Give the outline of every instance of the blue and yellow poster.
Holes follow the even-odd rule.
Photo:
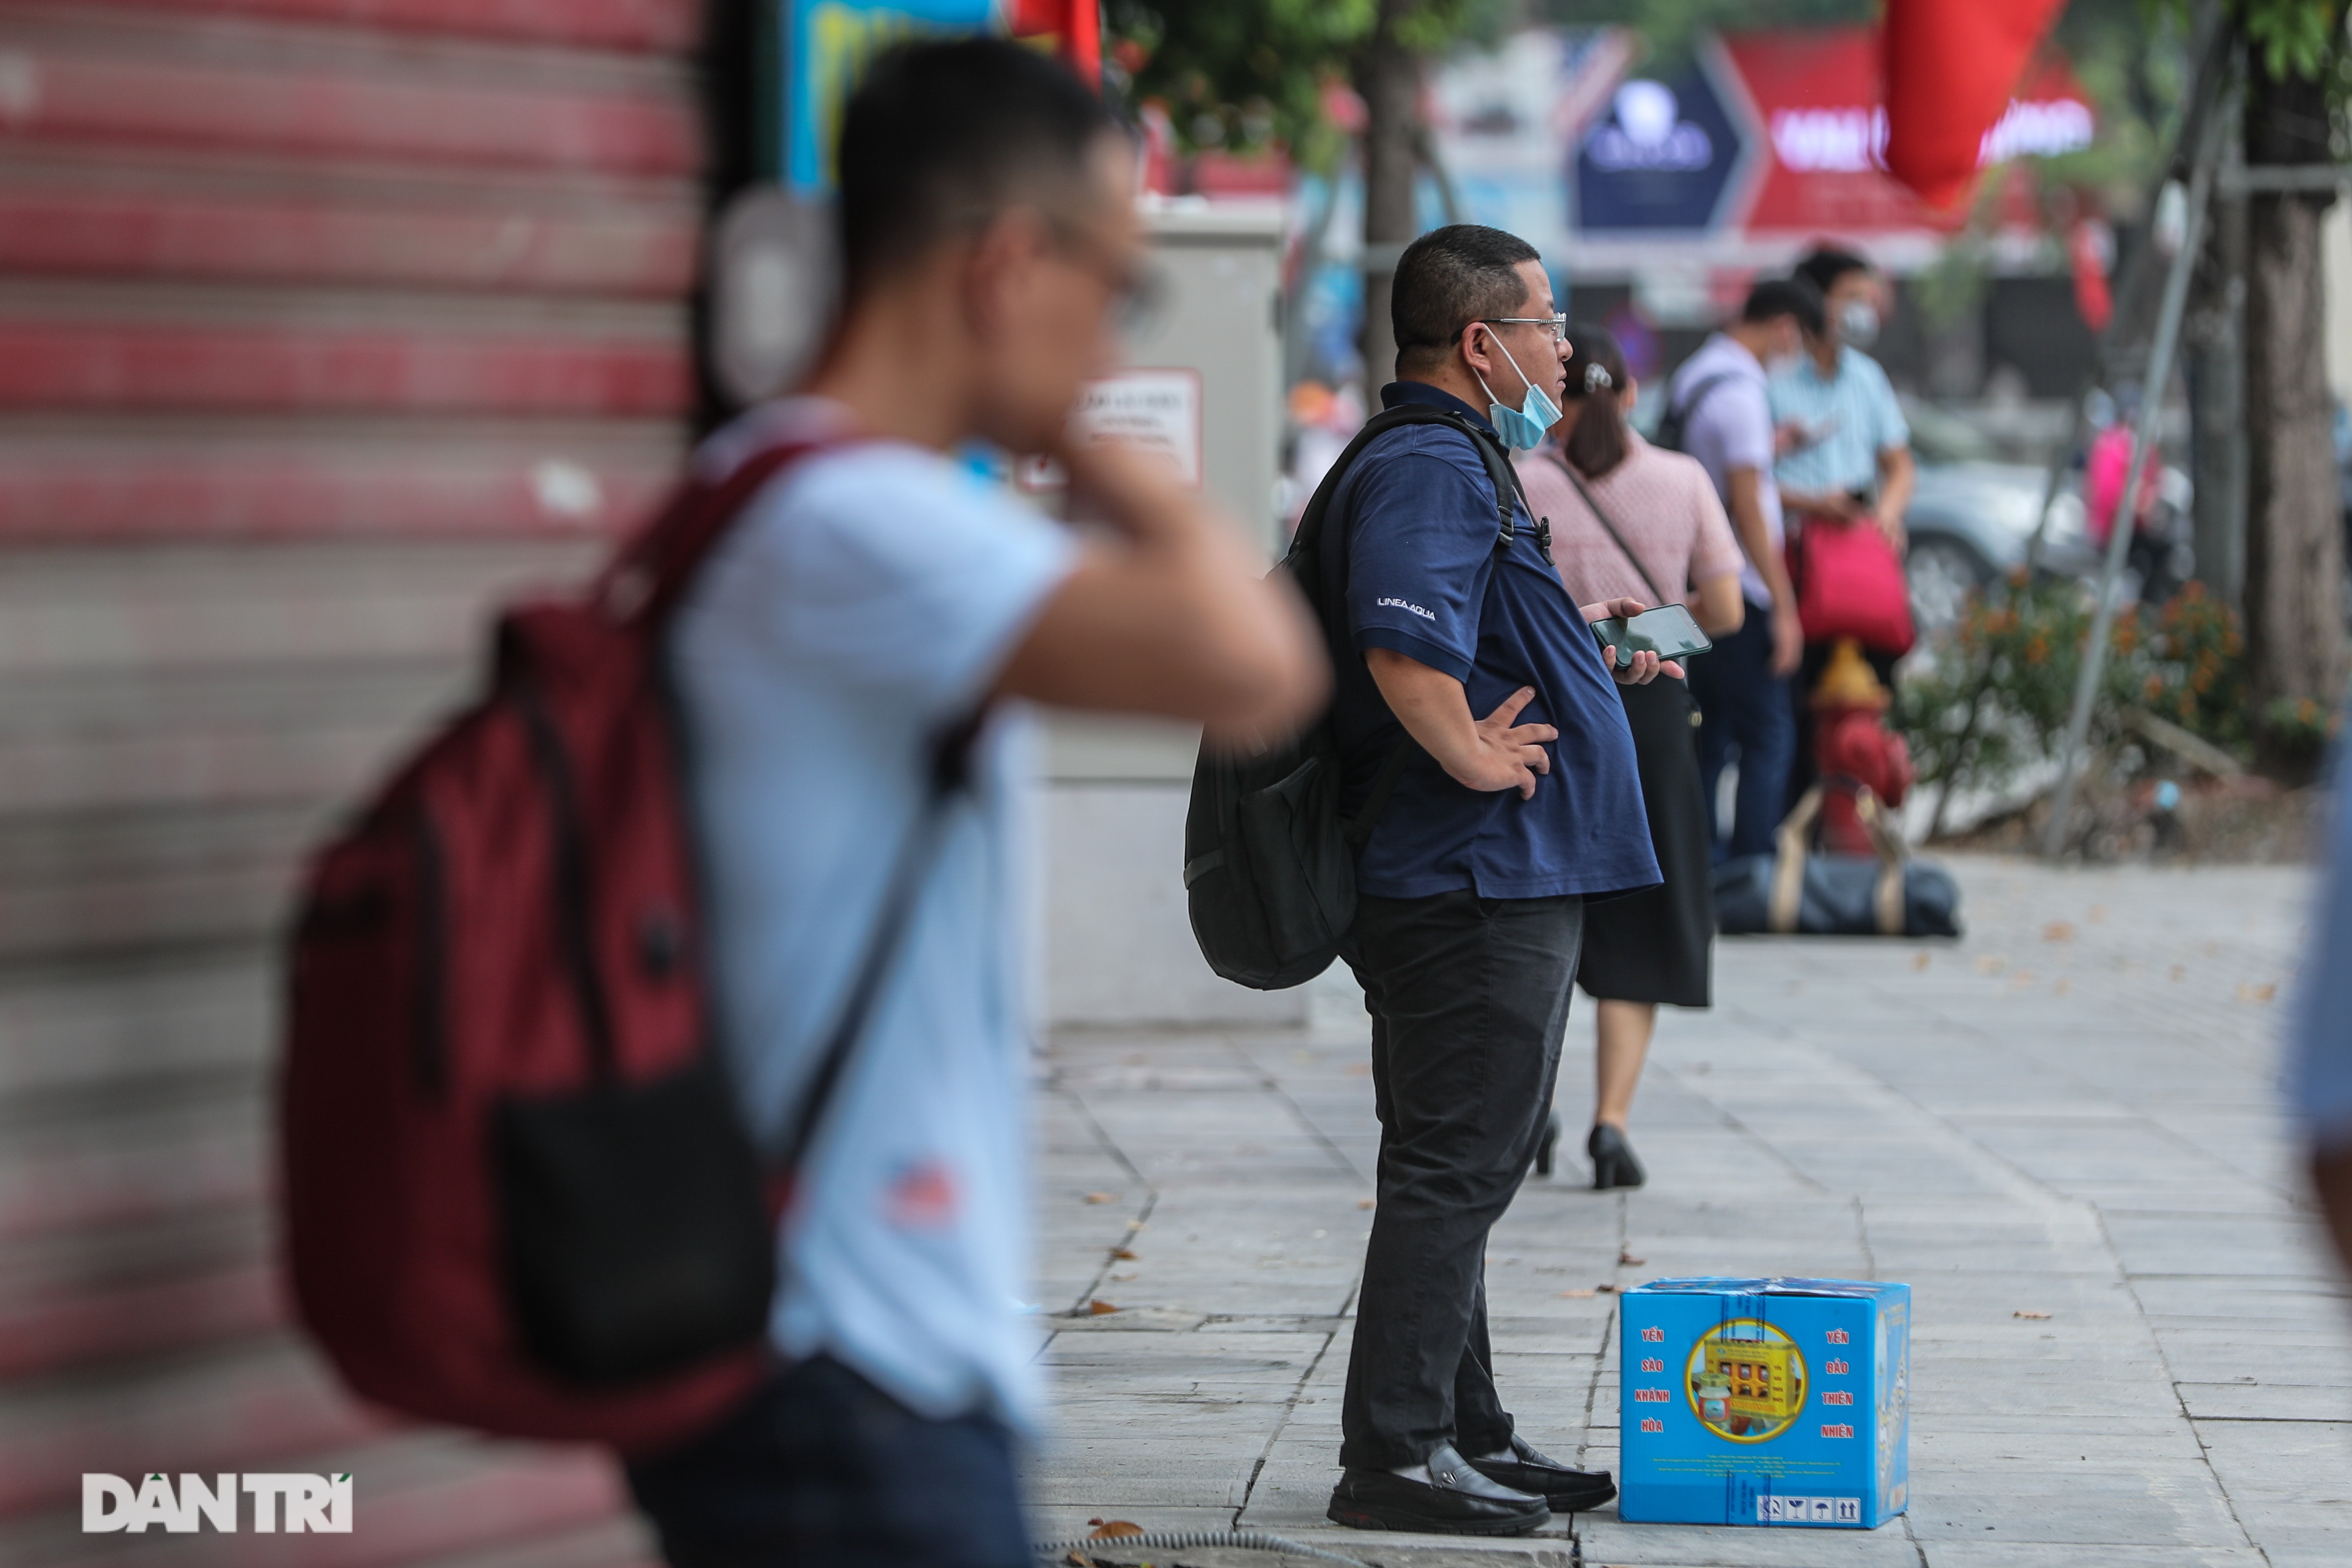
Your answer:
[[[795,195],[814,199],[831,193],[835,147],[844,104],[867,61],[885,48],[907,37],[925,34],[958,34],[996,29],[1000,23],[997,0],[782,0],[783,26],[779,29],[786,105],[781,122],[785,183]]]

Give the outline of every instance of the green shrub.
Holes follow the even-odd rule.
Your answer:
[[[1907,739],[1921,782],[1999,789],[2028,766],[2055,758],[2063,744],[2095,605],[2081,585],[2054,578],[2027,581],[2021,573],[1988,595],[1973,598],[1964,615],[1900,685],[1892,719]],[[2235,613],[2193,581],[2160,611],[2120,611],[2110,627],[2109,653],[2093,706],[2090,740],[2095,748],[2115,748],[2127,741],[2123,712],[2137,706],[2234,753],[2247,747],[2242,637]]]

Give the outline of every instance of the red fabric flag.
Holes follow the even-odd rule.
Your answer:
[[[2104,225],[2084,219],[2076,223],[2068,236],[2067,247],[2078,314],[2093,333],[2104,332],[2111,321],[2114,308],[2107,273],[2113,248],[2112,236]]]
[[[1016,38],[1050,39],[1056,52],[1087,82],[1100,81],[1099,0],[1013,0],[1008,8],[1009,33]]]
[[[2063,4],[2063,0],[1888,0],[1884,28],[1885,97],[1888,130],[1885,159],[1887,170],[1933,207],[1948,209],[1965,196],[1975,176],[1985,135],[2000,121],[2027,61]]]

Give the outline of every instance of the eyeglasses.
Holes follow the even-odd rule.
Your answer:
[[[1121,337],[1129,339],[1146,335],[1160,324],[1167,305],[1169,290],[1165,277],[1148,258],[1123,260],[1114,257],[1103,244],[1073,224],[1054,223],[1058,247],[1066,257],[1097,277],[1111,291],[1111,319]]]
[[[1541,318],[1519,318],[1481,319],[1483,324],[1493,325],[1514,324],[1538,324],[1547,326],[1553,342],[1565,340],[1567,319],[1564,314]]]

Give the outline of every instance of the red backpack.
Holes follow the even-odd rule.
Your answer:
[[[643,1452],[690,1435],[749,1390],[768,1363],[764,1334],[775,1278],[775,1227],[756,1157],[714,1051],[687,799],[664,672],[663,628],[698,564],[753,492],[811,445],[769,447],[716,486],[691,484],[581,600],[522,603],[499,619],[489,691],[425,745],[310,867],[292,948],[281,1113],[284,1203],[294,1292],[301,1318],[359,1395],[414,1415],[520,1437],[596,1440]],[[871,960],[854,983],[840,1029],[853,1038],[877,969]],[[823,1072],[800,1117],[803,1139],[831,1083]]]

